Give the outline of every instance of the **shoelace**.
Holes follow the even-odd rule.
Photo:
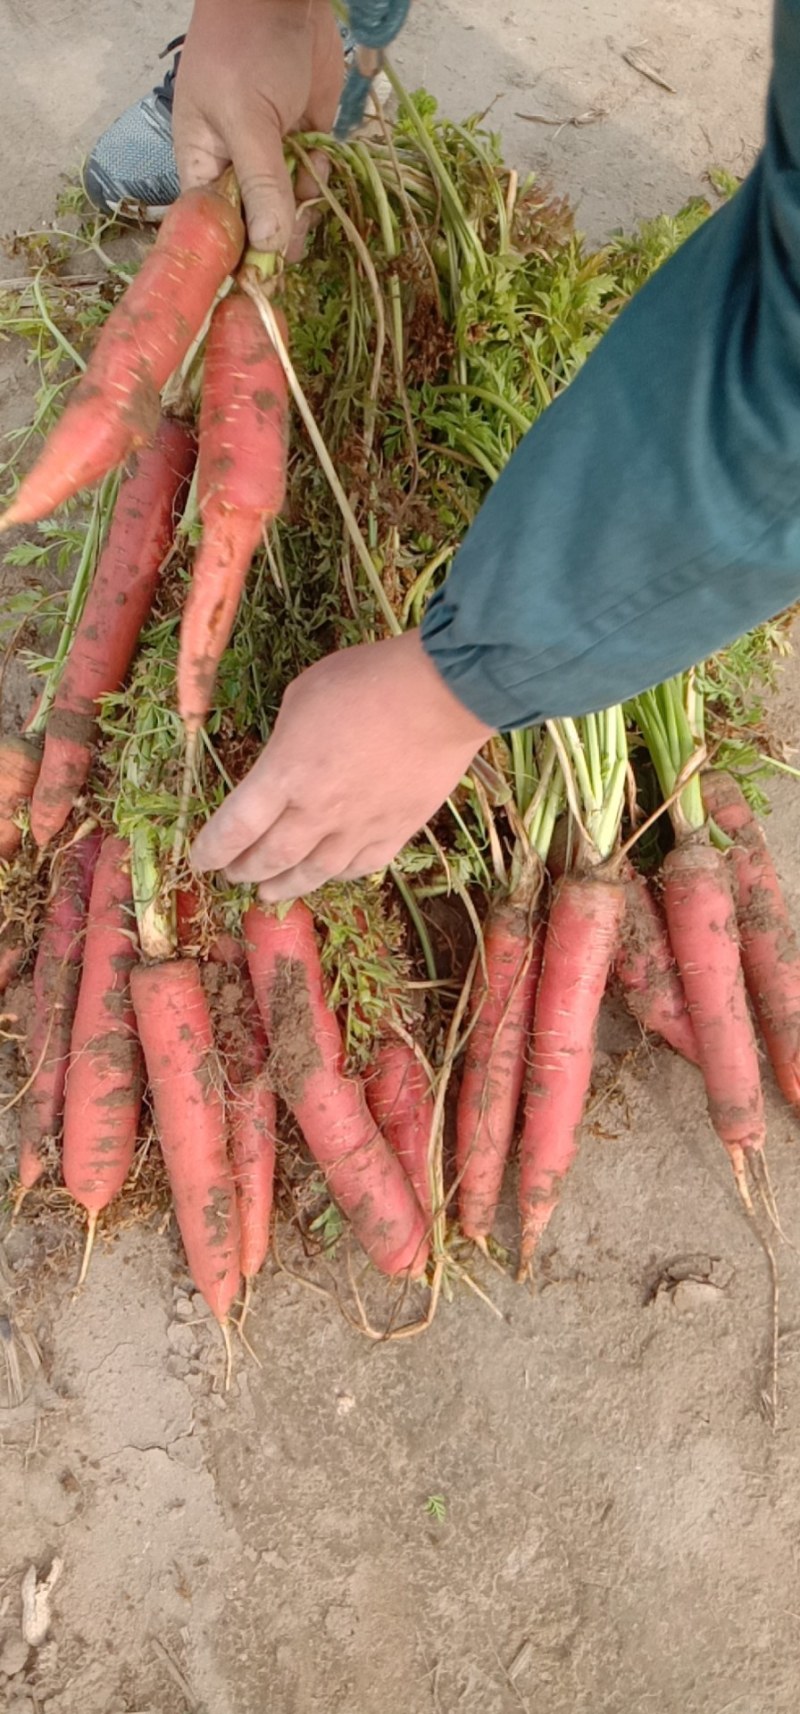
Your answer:
[[[186,40],[185,33],[174,38],[165,48],[158,58],[163,60],[171,53],[175,55],[171,69],[167,71],[162,83],[155,86],[153,95],[171,109],[174,96],[174,84],[181,56],[179,50]]]

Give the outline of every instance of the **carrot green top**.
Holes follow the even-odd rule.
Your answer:
[[[570,387],[531,429],[493,489],[424,618],[423,638],[427,651],[456,695],[486,722],[500,728],[604,708],[684,669],[800,598],[800,0],[777,0],[766,143],[755,167],[737,194],[665,264],[620,316]]]

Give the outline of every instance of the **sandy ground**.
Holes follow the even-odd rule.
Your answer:
[[[231,1395],[220,1395],[218,1346],[191,1298],[173,1234],[139,1230],[98,1251],[87,1292],[70,1298],[78,1235],[58,1216],[20,1227],[6,1239],[0,1307],[39,1340],[44,1364],[22,1407],[0,1411],[0,1709],[6,1714],[431,1714],[788,1714],[796,1708],[800,1649],[799,1548],[800,1278],[789,1254],[783,1265],[780,1426],[773,1435],[760,1409],[770,1322],[766,1263],[734,1200],[725,1159],[705,1123],[696,1075],[664,1051],[644,1050],[623,1063],[594,1121],[545,1247],[536,1291],[520,1290],[496,1273],[478,1274],[497,1311],[460,1289],[423,1340],[375,1348],[350,1329],[332,1303],[281,1272],[261,1285],[251,1334],[263,1368],[239,1363]],[[418,9],[399,58],[409,81],[426,81],[456,115],[488,103],[518,165],[538,168],[579,201],[581,219],[594,233],[677,203],[701,187],[710,162],[742,169],[757,146],[766,65],[766,1],[522,0],[509,12],[465,2]],[[1,92],[7,148],[0,174],[3,225],[29,225],[51,214],[58,182],[100,125],[153,76],[158,47],[182,22],[152,0],[111,1],[4,0],[0,12]],[[771,1165],[788,1232],[799,1239],[800,1161],[791,1118],[771,1099]],[[20,1643],[21,1581],[31,1564],[44,1574],[55,1556],[63,1561],[48,1642],[33,1650]],[[800,796],[778,788],[770,835],[795,909],[800,914]],[[604,1027],[605,1076],[636,1037],[611,1008]],[[5,354],[4,426],[23,417],[26,400]],[[780,695],[782,730],[797,731],[800,697],[794,668]],[[634,46],[677,92],[662,91],[621,57]],[[515,116],[532,112],[562,121],[603,112],[590,123],[548,127]]]

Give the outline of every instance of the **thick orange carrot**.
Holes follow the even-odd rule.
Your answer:
[[[238,261],[244,244],[244,223],[228,198],[212,185],[186,191],[167,212],[151,252],[101,330],[86,371],[46,443],[43,452],[0,522],[0,530],[47,516],[66,499],[97,480],[154,437],[158,423],[158,393],[198,334],[219,287]]]
[[[15,820],[16,813],[25,803],[29,802],[37,780],[42,758],[41,745],[34,740],[21,735],[0,738],[0,859],[7,860],[14,856],[21,843],[21,832]]]
[[[375,1265],[388,1275],[409,1271],[413,1278],[423,1273],[428,1255],[424,1220],[409,1179],[369,1114],[361,1082],[345,1075],[342,1039],[336,1017],[327,1005],[313,918],[304,902],[296,902],[283,917],[254,906],[246,913],[243,924],[250,972],[270,1045],[270,1069],[278,1092],[293,1112],[313,1156],[324,1169],[332,1193],[352,1223],[355,1234]]]
[[[682,985],[662,914],[645,878],[627,863],[623,877],[626,907],[614,964],[628,1007],[643,1028],[659,1035],[677,1052],[694,1064],[698,1064],[698,1051]]]
[[[535,899],[513,895],[492,907],[484,931],[485,973],[479,968],[470,1003],[471,1032],[468,1038],[456,1119],[456,1161],[458,1176],[459,1222],[466,1237],[484,1240],[492,1230],[524,1080],[527,1047],[542,959],[543,925],[534,912]]]
[[[151,1090],[160,1145],[170,1181],[179,1226],[193,1280],[218,1320],[225,1322],[239,1286],[239,1224],[233,1176],[227,1153],[222,1081],[215,1050],[211,1021],[198,966],[193,960],[179,959],[155,965],[134,967],[131,978],[131,992]]]
[[[56,1136],[61,1122],[70,1043],[84,950],[84,932],[92,878],[100,844],[100,834],[93,832],[68,848],[54,870],[54,884],[46,913],[33,974],[33,1013],[27,1036],[27,1056],[32,1077],[20,1106],[19,1176],[23,1188],[30,1188],[44,1172],[46,1145]]]
[[[664,897],[669,933],[686,993],[707,1094],[711,1122],[729,1152],[737,1179],[741,1183],[743,1151],[763,1148],[765,1140],[765,1123],[756,1043],[748,1009],[741,963],[731,882],[724,857],[710,846],[704,832],[679,842],[664,862]]]
[[[800,1106],[800,948],[763,830],[732,776],[712,771],[703,776],[702,787],[705,805],[718,826],[734,841],[728,856],[732,871],[744,977],[778,1084],[787,1101]]]
[[[429,1167],[429,1150],[434,1112],[434,1106],[428,1075],[409,1044],[397,1036],[380,1041],[365,1083],[367,1100],[372,1116],[409,1177],[429,1226],[433,1212]]]
[[[31,827],[38,845],[45,845],[63,826],[89,774],[98,734],[98,698],[121,687],[137,648],[140,632],[152,604],[161,568],[172,543],[174,524],[191,472],[194,456],[194,439],[184,424],[163,418],[154,446],[138,455],[134,471],[122,482],[107,540],[58,684],[46,730],[44,753],[32,800]]]
[[[617,947],[625,908],[624,889],[620,883],[592,878],[566,878],[556,886],[547,927],[542,968],[536,997],[530,1073],[525,1098],[520,1154],[519,1203],[522,1227],[519,1275],[525,1274],[540,1238],[557,1205],[561,1184],[576,1153],[579,1129],[590,1084],[597,1020],[604,989]]]
[[[209,709],[218,664],[230,636],[250,562],[268,523],[279,514],[285,494],[288,420],[287,387],[282,366],[250,298],[235,290],[215,310],[207,342],[199,427],[198,500],[203,530],[181,626],[178,677],[178,709],[190,730],[201,726]]]
[[[72,1031],[64,1108],[63,1173],[67,1189],[89,1215],[88,1259],[97,1215],[122,1188],[133,1161],[141,1106],[143,1067],[130,993],[130,973],[136,958],[135,935],[128,842],[110,835],[103,842],[95,870],[88,913],[80,988]]]

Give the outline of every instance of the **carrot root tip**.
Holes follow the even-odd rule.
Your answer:
[[[218,1322],[224,1343],[226,1358],[224,1380],[224,1392],[229,1393],[232,1377],[233,1353],[230,1332],[230,1323],[227,1316]]]
[[[75,1289],[75,1296],[81,1290],[86,1280],[93,1250],[98,1220],[98,1211],[89,1211],[88,1216],[86,1238],[79,1274]]]

